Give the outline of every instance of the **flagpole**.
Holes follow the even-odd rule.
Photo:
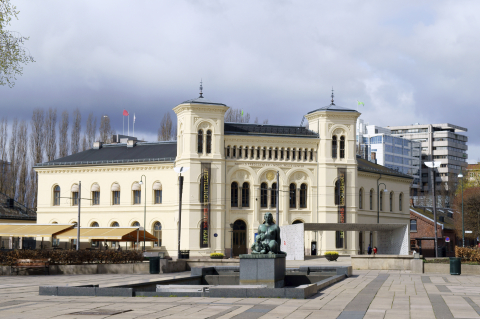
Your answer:
[[[122,134],[124,135],[124,116],[122,116],[123,120],[123,130]]]
[[[128,136],[130,136],[129,131],[129,114],[128,116],[128,120],[127,118],[128,124]]]
[[[134,132],[135,118],[135,114],[134,112],[133,125],[133,132],[132,136],[135,136]]]

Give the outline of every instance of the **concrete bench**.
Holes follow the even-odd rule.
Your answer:
[[[11,265],[12,274],[15,269],[18,276],[18,271],[21,269],[38,269],[43,268],[45,274],[49,273],[49,259],[43,258],[45,259],[17,259],[15,264]]]

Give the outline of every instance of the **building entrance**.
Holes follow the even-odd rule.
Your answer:
[[[245,222],[241,220],[238,220],[234,222],[233,231],[233,254],[234,256],[238,256],[241,254],[245,254],[247,253],[246,238],[246,226]]]

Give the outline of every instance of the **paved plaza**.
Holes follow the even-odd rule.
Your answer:
[[[149,275],[109,275],[15,276],[1,277],[0,290],[0,318],[197,318],[323,318],[358,319],[362,318],[375,319],[406,318],[419,319],[480,318],[480,276],[419,275],[398,271],[360,271],[356,270],[353,276],[333,285],[306,300],[267,298],[246,299],[232,298],[135,297],[131,298],[109,297],[66,297],[38,296],[38,285],[106,284],[114,282],[124,282],[183,276],[189,276],[189,272],[171,274]],[[108,311],[123,312],[111,316]],[[73,314],[87,311],[87,314]]]

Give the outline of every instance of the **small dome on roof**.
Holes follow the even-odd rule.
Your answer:
[[[208,100],[203,97],[203,83],[201,80],[200,85],[200,94],[198,98],[188,100],[181,103],[182,104],[186,104],[190,103],[195,104],[202,104],[219,105],[226,106],[226,105],[222,103],[214,102]]]
[[[332,92],[331,99],[332,97],[331,103],[330,105],[308,112],[307,114],[313,113],[319,111],[332,111],[351,112],[357,112],[358,114],[358,111],[335,105],[334,100],[333,88],[332,87]]]

